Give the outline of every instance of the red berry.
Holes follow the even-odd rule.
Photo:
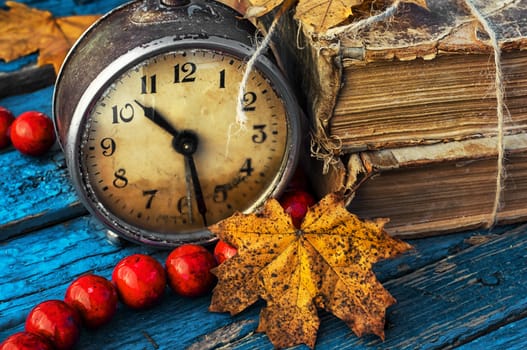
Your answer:
[[[122,302],[129,307],[136,309],[142,309],[150,307],[159,302],[165,291],[166,285],[166,274],[161,263],[155,259],[147,255],[141,254],[135,254],[124,258],[117,264],[112,273],[112,279],[117,289],[118,294]]]
[[[196,297],[204,295],[210,292],[216,281],[216,277],[209,271],[217,265],[215,258],[208,250],[201,246],[193,244],[185,244],[174,249],[169,255],[166,260],[166,267],[169,284],[175,293],[188,297]]]
[[[56,349],[62,350],[71,349],[79,339],[80,333],[80,320],[76,311],[61,300],[49,300],[41,303],[34,307],[29,314],[26,320],[25,329],[28,332],[36,333],[49,339],[53,344]]]
[[[237,249],[231,245],[222,240],[219,240],[216,245],[213,253],[216,260],[218,264],[220,264],[237,254]]]
[[[92,274],[86,274],[81,276],[71,283],[68,288],[65,295],[65,302],[72,307],[77,310],[82,320],[87,327],[92,328],[96,328],[105,324],[111,320],[117,309],[118,302],[118,298],[116,290],[113,284],[108,280],[100,276]]]
[[[15,119],[10,128],[10,137],[14,147],[22,153],[27,155],[38,156],[43,154],[49,150],[55,141],[55,134],[52,121],[49,117],[42,113],[34,111],[29,111],[23,113]]]
[[[0,149],[6,147],[10,144],[9,129],[15,118],[11,111],[5,108],[0,106]]]
[[[295,227],[299,228],[309,207],[315,204],[315,199],[309,192],[301,190],[294,190],[296,191],[285,192],[282,196],[279,201],[286,212],[290,214],[292,218],[293,223]]]
[[[35,333],[23,332],[19,332],[10,336],[3,341],[0,345],[0,350],[53,350],[53,346],[48,339],[39,335]]]

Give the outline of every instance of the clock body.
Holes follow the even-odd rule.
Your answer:
[[[239,212],[255,211],[267,198],[280,194],[296,166],[300,142],[300,112],[290,88],[271,59],[262,56],[257,61],[240,93],[240,86],[248,60],[254,51],[254,31],[250,24],[237,18],[235,11],[218,3],[207,1],[193,1],[168,5],[156,0],[130,2],[106,15],[87,31],[71,50],[59,74],[54,95],[54,120],[73,183],[83,204],[114,233],[127,240],[158,246],[175,246],[185,243],[207,243],[216,239],[206,227]]]

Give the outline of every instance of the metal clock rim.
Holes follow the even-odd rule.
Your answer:
[[[82,188],[79,197],[90,213],[110,227],[118,228],[118,235],[128,240],[138,243],[162,247],[171,247],[190,242],[204,244],[214,242],[217,238],[207,229],[178,234],[176,239],[169,238],[167,234],[152,232],[130,225],[115,216],[94,198],[89,198],[94,193],[89,187],[89,183],[84,179],[80,153],[83,136],[80,129],[86,122],[95,104],[106,89],[111,85],[113,81],[127,71],[145,60],[164,53],[174,52],[191,49],[203,49],[225,53],[246,61],[255,50],[234,40],[213,36],[193,37],[173,35],[160,38],[135,48],[122,55],[104,68],[88,86],[82,95],[73,113],[65,143],[69,146],[62,145],[70,170],[70,174],[75,187]],[[260,71],[263,76],[270,81],[279,98],[283,101],[287,115],[286,121],[288,134],[284,156],[279,171],[275,175],[270,186],[245,212],[252,211],[262,204],[265,199],[276,195],[282,191],[285,185],[280,177],[289,178],[296,167],[301,139],[300,131],[301,129],[300,112],[294,96],[289,89],[284,77],[267,57],[261,56],[257,61],[254,68]]]

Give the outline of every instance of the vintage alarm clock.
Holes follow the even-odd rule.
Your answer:
[[[206,227],[232,215],[236,211],[249,212],[260,206],[265,200],[281,192],[296,166],[300,141],[300,112],[291,89],[272,59],[264,56],[258,58],[242,94],[238,92],[248,59],[255,50],[255,30],[231,8],[217,2],[201,0],[180,1],[158,0],[142,0],[128,3],[105,15],[82,36],[69,53],[59,74],[54,94],[53,113],[57,132],[75,188],[81,200],[91,213],[102,221],[110,231],[127,240],[158,246],[175,246],[185,243],[207,243],[215,239]],[[236,120],[238,100],[247,122],[242,125]]]

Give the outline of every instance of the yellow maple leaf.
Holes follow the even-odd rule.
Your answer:
[[[330,194],[308,210],[300,229],[295,229],[291,219],[275,199],[268,200],[259,213],[247,214],[238,213],[208,228],[219,238],[237,247],[238,253],[212,271],[218,276],[218,283],[213,292],[210,310],[217,312],[229,312],[234,316],[261,298],[266,301],[266,306],[261,312],[258,330],[266,333],[274,346],[281,348],[303,343],[313,349],[319,325],[317,309],[323,308],[341,319],[359,336],[370,332],[384,338],[385,309],[396,301],[383,287],[372,272],[372,265],[379,260],[392,257],[411,248],[409,244],[391,237],[382,229],[386,220],[362,221],[346,209],[342,200],[336,194]]]
[[[99,16],[97,15],[75,16],[56,18],[49,12],[31,8],[23,4],[11,1],[5,1],[10,10],[0,10],[0,58],[8,62],[26,55],[39,51],[37,65],[41,66],[52,63],[57,74],[68,51],[77,39]]]

